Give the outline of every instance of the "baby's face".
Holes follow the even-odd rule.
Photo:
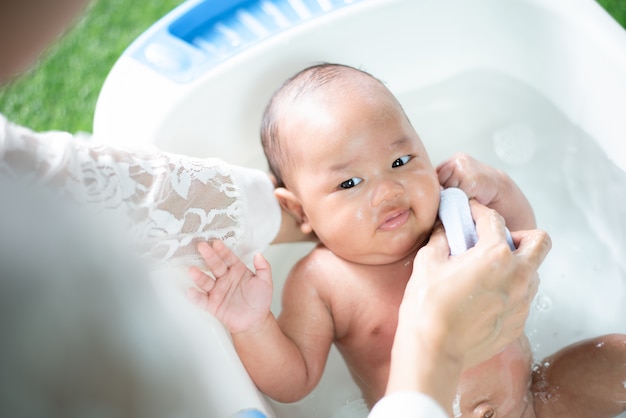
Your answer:
[[[384,88],[375,86],[364,91],[348,92],[340,91],[330,97],[317,95],[298,104],[295,114],[286,124],[289,137],[299,139],[288,146],[296,167],[290,171],[291,189],[300,200],[307,220],[322,242],[337,255],[354,262],[366,264],[383,264],[395,262],[410,254],[425,243],[430,234],[437,215],[440,189],[436,173],[420,139],[399,106]]]

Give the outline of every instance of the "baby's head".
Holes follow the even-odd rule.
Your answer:
[[[325,245],[340,256],[352,260],[386,262],[425,243],[434,222],[439,201],[439,187],[436,174],[420,139],[405,114],[399,102],[384,84],[366,72],[347,66],[335,64],[322,64],[305,69],[286,81],[271,99],[265,111],[261,131],[262,144],[272,172],[278,183],[277,195],[282,205],[300,220],[304,233],[314,231]],[[374,235],[392,235],[391,242],[376,240]]]
[[[308,123],[317,124],[316,118],[325,116],[321,113],[332,104],[343,105],[341,99],[347,99],[344,95],[359,93],[374,100],[386,99],[392,102],[403,112],[401,106],[393,95],[382,82],[366,72],[346,65],[326,63],[308,67],[291,77],[275,92],[267,106],[263,115],[261,130],[261,139],[271,173],[275,176],[279,186],[285,186],[285,177],[289,178],[293,174],[293,168],[297,167],[298,161],[294,158],[298,151],[294,149],[299,143],[307,147],[316,147],[315,143],[302,143],[299,132]]]

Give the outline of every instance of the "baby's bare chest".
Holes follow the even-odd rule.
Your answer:
[[[391,351],[397,325],[398,308],[401,298],[391,294],[386,294],[360,300],[355,299],[350,302],[349,313],[339,319],[340,326],[338,328],[335,343],[353,374],[358,376],[364,386],[377,393],[378,386],[383,392],[387,380]]]
[[[334,297],[332,310],[335,324],[335,341],[355,351],[366,351],[365,347],[390,348],[394,337],[397,324],[398,311],[404,292],[404,283],[397,286],[383,287],[369,286],[359,283],[359,285],[352,286]]]

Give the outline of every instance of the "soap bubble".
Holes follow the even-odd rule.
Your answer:
[[[547,295],[543,294],[538,294],[536,300],[535,306],[537,310],[543,311],[547,311],[551,309],[552,307],[552,300]]]
[[[536,151],[536,139],[535,134],[532,128],[525,124],[512,124],[502,129],[498,130],[493,133],[493,144],[496,155],[503,161],[512,165],[521,165],[531,161]]]
[[[366,404],[362,397],[357,399],[348,399],[345,404],[333,413],[332,418],[366,418],[368,414],[368,409]]]

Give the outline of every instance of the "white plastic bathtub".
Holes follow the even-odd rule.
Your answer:
[[[551,233],[555,247],[541,270],[542,285],[526,327],[537,359],[568,343],[597,334],[626,331],[626,32],[592,0],[332,0],[196,1],[186,2],[147,31],[121,56],[105,82],[96,109],[94,132],[112,143],[127,145],[154,144],[164,150],[200,156],[220,157],[229,162],[266,168],[257,133],[262,111],[271,93],[289,76],[305,66],[322,61],[339,62],[363,68],[383,80],[400,99],[436,164],[457,151],[465,151],[510,173],[527,193],[536,211],[539,225]],[[258,393],[236,357],[228,336],[216,322],[215,346],[221,369],[211,390],[214,399],[223,399],[208,416],[225,418],[244,408],[257,408],[268,415],[288,418],[346,416],[360,396],[337,352],[333,351],[323,381],[313,394],[293,406],[268,402]],[[276,285],[275,312],[285,274],[308,245],[272,247],[267,254],[274,268]]]

